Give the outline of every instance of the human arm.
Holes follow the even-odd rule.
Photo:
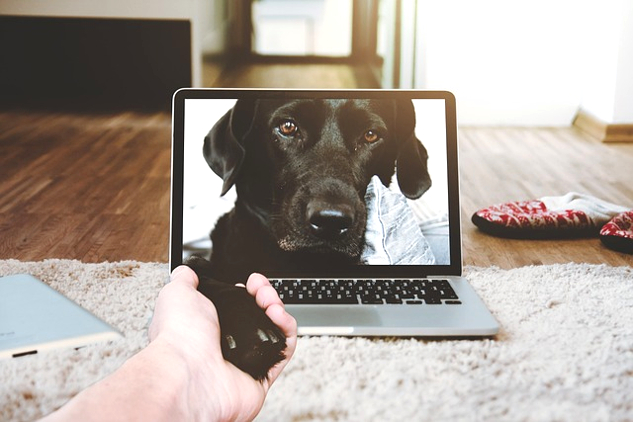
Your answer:
[[[209,300],[197,291],[198,279],[192,269],[182,266],[174,270],[171,281],[160,291],[149,332],[150,344],[126,362],[114,373],[83,391],[56,412],[48,416],[45,420],[153,420],[252,420],[262,408],[266,394],[292,356],[296,346],[296,322],[284,309],[283,304],[266,278],[257,274],[250,275],[246,285],[247,291],[255,297],[257,303],[283,332],[288,341],[284,360],[271,369],[268,378],[259,382],[223,359],[220,344],[220,329],[215,308]]]

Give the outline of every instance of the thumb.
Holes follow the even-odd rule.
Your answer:
[[[180,265],[172,271],[170,281],[173,283],[182,283],[190,286],[197,290],[199,282],[197,275],[190,267],[184,265]]]

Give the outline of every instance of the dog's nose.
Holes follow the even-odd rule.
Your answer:
[[[310,202],[307,208],[307,218],[311,232],[316,236],[325,239],[330,240],[338,238],[344,235],[350,228],[354,221],[352,209],[351,207],[344,205],[333,206],[319,202]]]

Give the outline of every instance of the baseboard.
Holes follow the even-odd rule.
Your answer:
[[[603,122],[599,119],[584,110],[580,109],[574,118],[573,125],[599,141],[608,143],[613,142],[633,142],[633,123],[629,124],[608,124]]]

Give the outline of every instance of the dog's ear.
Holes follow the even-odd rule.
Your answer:
[[[396,135],[398,138],[399,149],[396,161],[396,173],[398,184],[402,193],[409,199],[416,199],[422,196],[431,186],[431,179],[427,167],[428,154],[425,148],[415,135],[415,129],[416,121],[415,112],[411,100],[396,100]]]
[[[203,154],[210,168],[224,180],[221,195],[225,195],[235,182],[245,156],[244,142],[251,129],[256,104],[254,100],[238,100],[234,106],[215,124],[204,139]]]

